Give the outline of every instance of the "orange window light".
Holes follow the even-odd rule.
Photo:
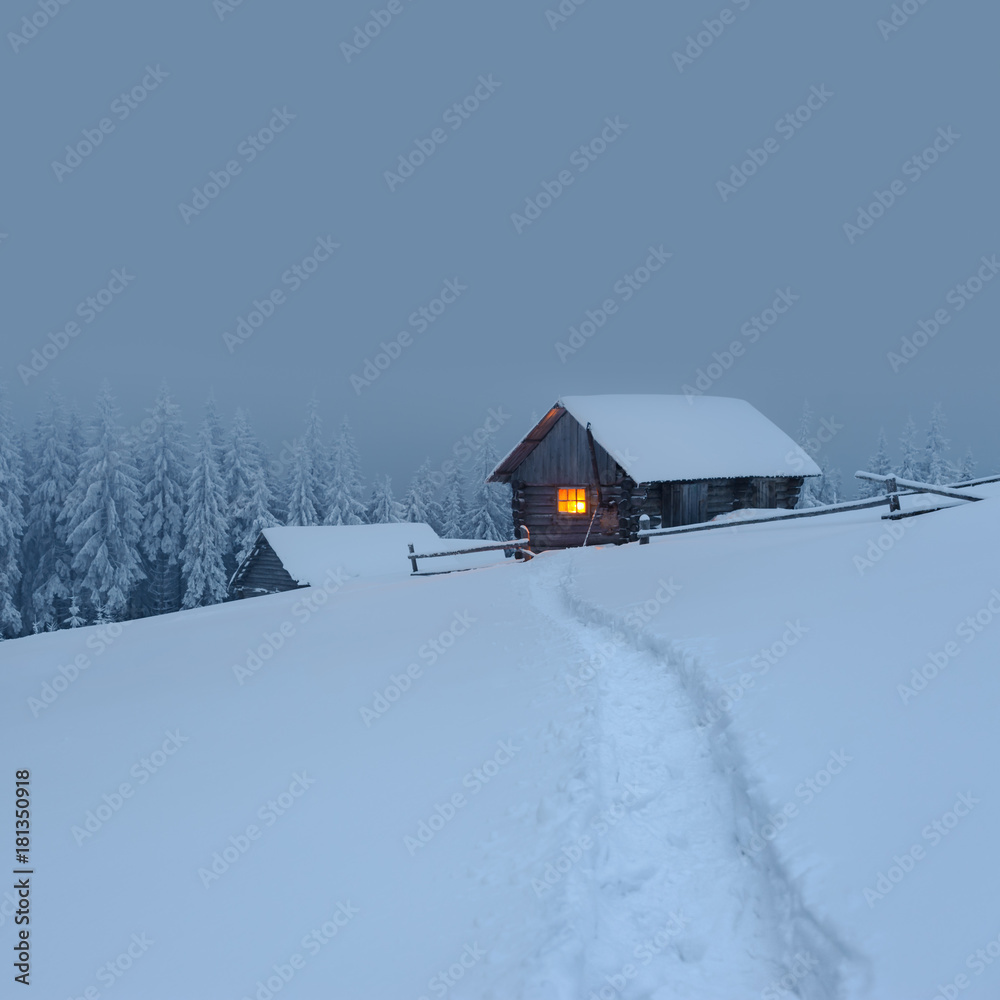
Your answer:
[[[558,512],[570,514],[585,514],[587,510],[587,503],[586,488],[558,488]]]

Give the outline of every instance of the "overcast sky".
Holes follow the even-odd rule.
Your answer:
[[[4,7],[2,72],[4,145],[0,253],[4,312],[2,370],[18,419],[30,421],[52,379],[87,412],[102,378],[109,377],[129,423],[139,420],[165,377],[193,424],[212,389],[227,420],[237,405],[249,406],[256,431],[273,450],[299,432],[306,398],[316,392],[329,427],[347,413],[356,428],[366,470],[405,478],[425,456],[438,463],[496,407],[510,416],[496,437],[502,452],[561,394],[682,391],[686,385],[746,399],[792,433],[804,399],[839,428],[824,453],[849,476],[871,453],[880,424],[894,442],[910,412],[923,430],[933,403],[944,404],[956,452],[972,444],[984,474],[1000,466],[994,431],[999,283],[984,262],[1000,252],[997,230],[997,4],[986,0],[908,0],[898,6],[871,0],[715,2],[511,0],[487,5],[466,0],[211,1],[68,3],[50,17],[38,3],[20,0]],[[237,325],[273,295],[255,327]]]

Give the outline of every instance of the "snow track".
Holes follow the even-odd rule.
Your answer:
[[[579,730],[562,736],[579,742],[578,764],[540,824],[538,842],[547,846],[533,880],[534,895],[546,900],[551,933],[539,944],[525,998],[641,997],[650,1000],[738,995],[771,997],[796,995],[813,1000],[840,997],[841,968],[849,952],[807,909],[770,847],[754,855],[740,844],[767,816],[749,794],[742,761],[713,693],[706,688],[695,662],[668,643],[581,599],[573,588],[573,560],[533,566],[532,600],[558,635],[567,672],[555,682],[579,702]]]

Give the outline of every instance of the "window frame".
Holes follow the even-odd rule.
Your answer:
[[[574,517],[586,516],[589,512],[590,502],[588,487],[571,487],[556,487],[556,513],[561,516]],[[578,509],[568,509],[570,504],[575,505]],[[578,508],[582,502],[583,510]]]

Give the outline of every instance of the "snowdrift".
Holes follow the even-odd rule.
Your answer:
[[[996,489],[989,500],[889,523],[878,509],[652,539],[650,545],[565,551],[434,578],[370,577],[119,625],[45,634],[0,644],[6,771],[31,770],[32,983],[43,997],[231,998],[580,998],[990,997],[1000,989],[995,832],[1000,822],[1000,780],[991,753],[1000,701],[1000,594]],[[15,896],[0,891],[3,940],[13,945]]]

